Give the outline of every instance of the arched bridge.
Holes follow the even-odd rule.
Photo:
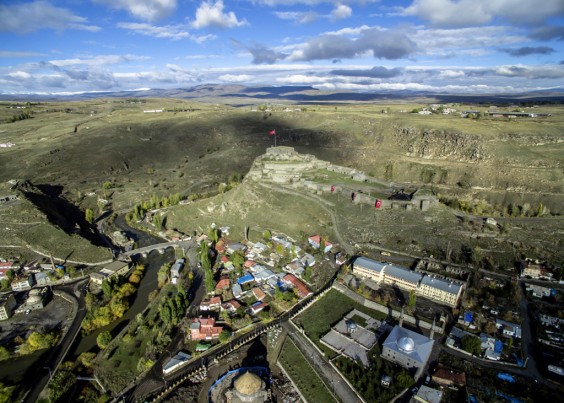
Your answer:
[[[145,247],[138,248],[133,250],[121,253],[120,257],[130,257],[136,255],[141,255],[146,258],[151,251],[157,250],[160,254],[164,254],[167,248],[171,248],[177,249],[179,248],[186,249],[193,245],[193,241],[173,241],[168,242],[150,245]]]

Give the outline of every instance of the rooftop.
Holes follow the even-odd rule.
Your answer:
[[[385,270],[386,277],[391,277],[399,279],[411,283],[419,283],[423,276],[420,274],[413,271],[409,269],[393,265],[388,265]]]
[[[431,276],[424,276],[421,282],[421,285],[426,285],[456,295],[460,291],[461,285],[457,283],[440,278]]]
[[[379,262],[372,259],[361,256],[356,258],[353,264],[354,266],[358,265],[362,267],[379,273],[385,268],[387,264],[383,262]]]
[[[431,353],[433,347],[434,341],[423,335],[402,327],[396,325],[390,333],[383,344],[383,347],[387,347],[401,354],[410,356],[409,357],[413,360],[422,364],[426,363]]]

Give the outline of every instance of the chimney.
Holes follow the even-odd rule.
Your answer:
[[[404,305],[402,305],[401,312],[399,320],[399,325],[401,328],[403,324],[404,310]]]

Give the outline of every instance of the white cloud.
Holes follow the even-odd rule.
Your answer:
[[[24,51],[0,51],[0,58],[21,58],[34,57],[45,56],[45,54],[43,53]]]
[[[342,4],[338,4],[331,12],[331,16],[333,20],[338,20],[347,18],[351,17],[352,13],[352,8],[346,5]]]
[[[504,19],[517,24],[538,24],[543,22],[548,18],[562,16],[564,12],[564,0],[499,0],[495,1],[489,0],[414,0],[412,4],[402,10],[403,15],[412,16],[418,16],[436,26],[455,27],[482,25],[490,22],[497,18]]]
[[[209,28],[219,28],[221,29],[238,27],[248,25],[248,21],[238,19],[234,12],[223,13],[224,5],[222,0],[217,0],[214,2],[207,0],[200,5],[196,12],[195,20],[190,24],[196,29]]]
[[[168,38],[173,40],[177,40],[190,37],[190,34],[186,31],[182,30],[180,26],[176,25],[158,26],[151,25],[147,23],[131,23],[121,22],[117,24],[117,27],[124,29],[129,30],[142,35],[150,36],[158,38]]]
[[[115,9],[125,10],[135,17],[149,21],[153,21],[161,19],[172,13],[176,8],[177,4],[177,0],[92,0],[96,3],[104,4]]]
[[[100,31],[99,27],[93,25],[89,25],[87,18],[75,15],[68,9],[60,7],[56,7],[45,1],[35,1],[31,3],[24,3],[8,5],[0,5],[0,32],[14,32],[20,34],[26,34],[43,29],[53,29],[57,31],[63,31],[68,29],[83,30],[93,32]]]
[[[146,23],[130,23],[122,22],[117,24],[118,27],[124,29],[129,30],[135,33],[156,38],[165,38],[173,40],[189,39],[198,43],[202,43],[208,40],[216,39],[216,35],[193,35],[183,29],[182,25],[176,25],[156,26]]]
[[[464,71],[460,70],[441,70],[438,75],[439,78],[444,79],[448,79],[455,78],[464,77],[465,75]]]
[[[332,4],[336,5],[341,4],[359,4],[363,5],[369,3],[376,3],[381,0],[249,0],[253,3],[269,6],[277,6],[300,5],[305,5],[312,6],[322,4]]]
[[[253,79],[253,76],[245,74],[234,75],[232,74],[226,74],[218,77],[219,80],[227,82],[239,82],[237,83],[243,82],[247,82]]]
[[[49,61],[48,63],[54,66],[60,67],[79,66],[104,66],[116,64],[125,63],[133,61],[141,61],[151,59],[147,56],[139,56],[128,54],[125,55],[100,55],[91,57],[83,58],[79,58],[55,60]]]
[[[286,12],[275,12],[274,14],[279,18],[285,20],[291,20],[299,24],[305,24],[313,22],[319,18],[320,16],[316,13],[312,11],[302,12],[292,12],[288,11]]]
[[[9,77],[20,79],[28,79],[32,76],[27,72],[23,71],[17,71],[8,74]]]

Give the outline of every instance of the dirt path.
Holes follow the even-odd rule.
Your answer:
[[[260,186],[267,188],[274,191],[282,193],[291,194],[305,199],[316,203],[322,208],[330,215],[333,225],[333,230],[337,239],[338,243],[343,247],[347,254],[352,255],[354,251],[353,247],[343,238],[338,228],[338,222],[335,213],[328,207],[333,207],[335,203],[332,203],[314,195],[308,195],[292,190],[285,188],[278,187],[263,183],[259,183]]]

